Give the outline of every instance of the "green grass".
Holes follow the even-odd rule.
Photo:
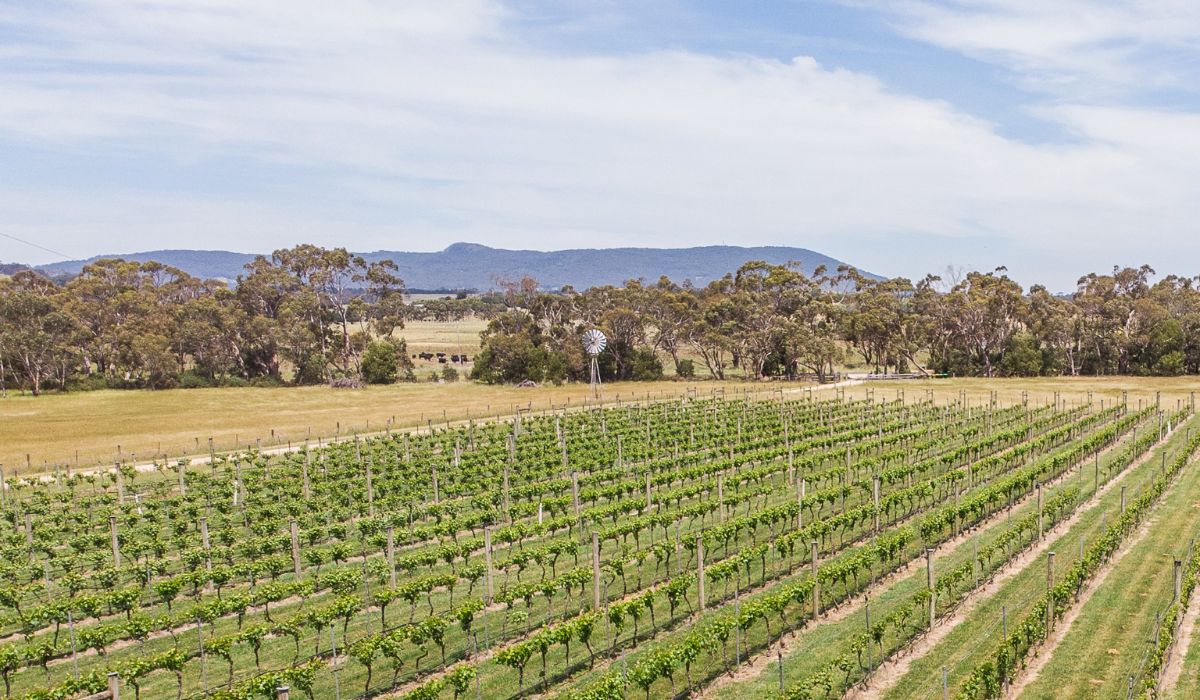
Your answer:
[[[1037,678],[1020,697],[1027,698],[1071,698],[1110,697],[1125,692],[1128,675],[1137,675],[1149,649],[1156,625],[1156,612],[1163,612],[1173,599],[1173,559],[1186,559],[1188,542],[1200,526],[1200,479],[1193,473],[1182,477],[1147,522],[1148,534],[1125,555],[1083,605],[1080,614]]]
[[[990,653],[1001,636],[1002,610],[1006,608],[1011,630],[1023,618],[1027,610],[1045,590],[1047,564],[1043,555],[1001,586],[1000,590],[974,608],[966,621],[956,627],[924,656],[912,662],[908,672],[884,697],[893,700],[940,697],[942,669],[946,667],[950,697],[954,696],[959,683],[967,678],[984,654]],[[1068,531],[1054,540],[1047,550],[1056,552],[1054,566],[1056,578],[1061,578],[1078,556],[1080,538],[1086,547],[1100,534],[1102,525],[1116,516],[1120,507],[1120,485],[1126,486],[1128,500],[1134,500],[1136,491],[1158,470],[1161,453],[1173,451],[1184,444],[1187,430],[1178,430],[1165,443],[1154,450],[1147,461],[1130,470],[1101,497],[1098,506],[1084,512]]]
[[[790,641],[783,661],[785,686],[789,687],[816,671],[825,667],[845,648],[852,636],[864,630],[866,621],[864,611],[859,611],[836,623],[821,623],[802,630]],[[983,548],[1002,534],[1010,522],[1036,511],[1036,499],[1029,499],[1010,511],[1008,515],[997,519],[974,533],[970,539],[935,557],[934,572],[952,569],[970,560],[976,548]],[[924,568],[919,568],[880,592],[870,602],[871,614],[876,621],[883,618],[927,584]],[[765,666],[760,674],[749,680],[725,686],[715,697],[721,698],[761,697],[779,689],[779,663],[773,660]],[[1079,488],[1083,498],[1091,496],[1093,480],[1091,466],[1085,466],[1085,480],[1069,478],[1046,490],[1044,497],[1048,500],[1065,488]],[[1115,455],[1110,452],[1101,463],[1102,475]]]

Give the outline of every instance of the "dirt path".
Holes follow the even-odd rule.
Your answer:
[[[783,635],[778,643],[759,653],[749,662],[742,665],[731,675],[722,675],[701,690],[699,698],[712,697],[728,686],[749,681],[761,675],[772,661],[776,660],[779,649],[786,655],[799,632],[808,627],[802,627]],[[820,619],[822,623],[839,621],[860,610],[867,600],[897,581],[908,576],[924,566],[923,557],[918,557],[879,580],[860,594],[845,600]],[[934,558],[943,556],[969,541],[978,531],[991,528],[1010,512],[1037,496],[1031,492],[1008,507],[995,513],[985,521],[934,548]],[[1070,518],[1050,529],[1038,546],[1043,549],[1053,540],[1064,523],[1072,522],[1083,512],[1094,507],[1104,493],[1133,469],[1149,458],[1153,448],[1114,478],[1103,485],[1090,501],[1081,508]],[[938,639],[947,635],[952,626],[940,625],[919,640],[923,642],[944,627]],[[1054,486],[1073,476],[1070,470],[1043,486]],[[871,678],[879,677],[893,661],[887,661],[876,669]],[[1119,441],[1101,452],[1105,455],[1120,446],[1123,441]],[[1036,557],[1038,552],[1020,554],[1018,561],[1026,557]],[[960,603],[959,610],[968,604],[971,594]],[[902,672],[888,683],[893,686],[902,676]],[[916,656],[906,655],[907,663]],[[860,697],[853,695],[855,688],[848,697]],[[1024,563],[1014,571],[1019,572]]]
[[[1165,663],[1162,677],[1159,682],[1158,697],[1168,697],[1177,685],[1183,672],[1183,665],[1189,651],[1197,620],[1200,615],[1200,596],[1193,594],[1183,617],[1178,633],[1176,642],[1172,647]]]
[[[1148,461],[1159,447],[1171,436],[1169,432],[1162,440],[1127,467],[1115,478],[1108,481],[1084,504],[1064,520],[1052,527],[1044,537],[998,570],[983,586],[967,594],[950,616],[941,618],[932,630],[917,638],[903,655],[895,655],[880,665],[869,678],[870,686],[853,688],[845,696],[847,700],[875,700],[884,696],[908,673],[913,663],[922,658],[933,649],[980,604],[998,592],[1002,586],[1043,555],[1053,542],[1071,529],[1084,515],[1097,507],[1102,497],[1126,478],[1135,469]],[[1068,626],[1060,623],[1060,630]]]

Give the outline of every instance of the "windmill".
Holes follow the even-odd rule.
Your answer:
[[[590,384],[592,388],[594,397],[598,399],[600,380],[600,376],[597,356],[605,349],[607,342],[605,335],[599,329],[590,329],[583,334],[583,344],[585,351],[590,356]]]

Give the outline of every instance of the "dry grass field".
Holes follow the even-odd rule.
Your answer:
[[[398,427],[426,426],[426,420],[440,421],[513,414],[518,407],[538,411],[567,404],[577,406],[590,399],[588,385],[547,386],[529,389],[480,385],[465,381],[445,384],[426,382],[369,387],[359,390],[336,390],[325,387],[179,389],[160,391],[126,391],[112,390],[44,395],[37,398],[13,395],[0,400],[0,460],[9,474],[26,468],[27,460],[36,469],[54,463],[88,466],[117,459],[119,447],[126,459],[132,453],[142,460],[156,456],[207,453],[209,436],[218,450],[244,446],[260,438],[264,445],[351,433],[383,430],[390,420]],[[702,393],[711,391],[717,383],[658,382],[605,385],[601,399],[608,401],[676,395],[695,389]],[[722,383],[727,392],[754,385]]]

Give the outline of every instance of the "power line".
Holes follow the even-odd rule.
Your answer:
[[[0,236],[4,237],[9,239],[59,256],[65,260],[70,261],[71,257],[59,251],[51,249],[42,245],[20,238],[6,233],[0,232]]]

